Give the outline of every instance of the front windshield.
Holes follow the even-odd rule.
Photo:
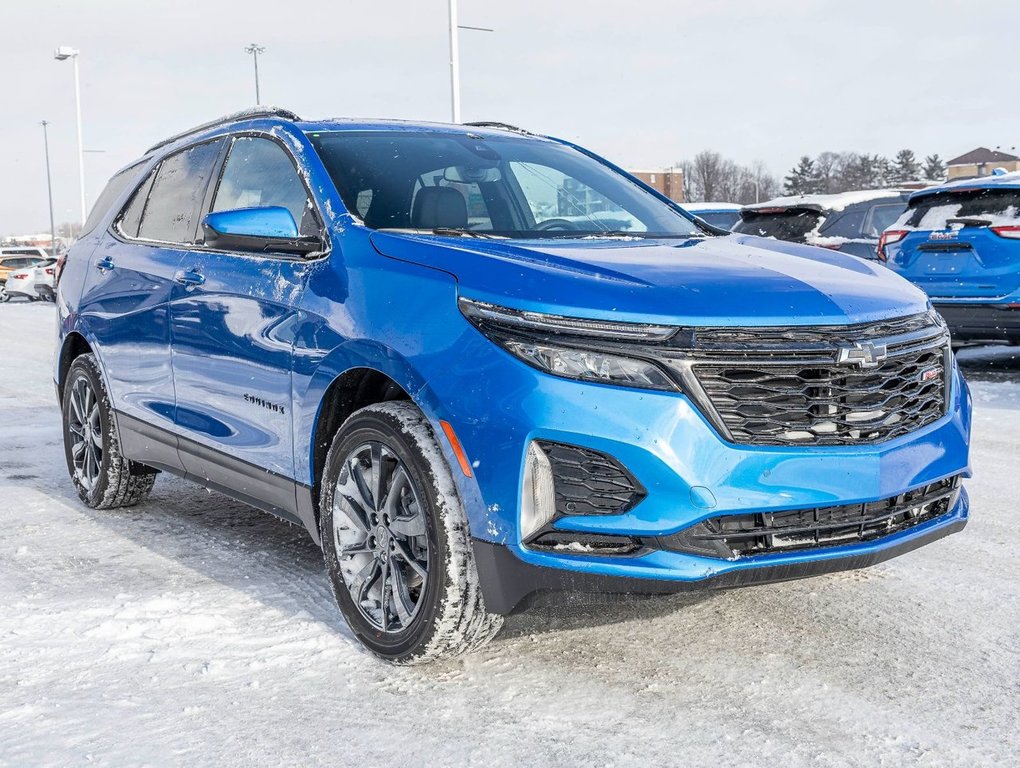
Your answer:
[[[375,229],[405,229],[519,238],[625,236],[648,237],[691,237],[705,234],[695,224],[633,182],[577,150],[552,141],[535,138],[424,131],[315,131],[309,135],[349,211]]]

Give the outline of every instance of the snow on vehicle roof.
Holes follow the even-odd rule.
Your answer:
[[[684,209],[693,212],[716,211],[739,211],[743,206],[739,204],[724,202],[696,202],[686,203],[679,203]]]
[[[975,178],[962,179],[920,190],[912,194],[909,198],[911,202],[918,199],[934,195],[953,192],[1002,188],[1006,189],[1013,188],[1020,188],[1020,171],[1016,171]]]
[[[834,194],[809,194],[781,197],[760,203],[744,206],[742,210],[752,211],[771,208],[788,208],[801,207],[829,211],[840,211],[854,204],[885,198],[896,198],[909,194],[910,190],[895,188],[852,191]]]

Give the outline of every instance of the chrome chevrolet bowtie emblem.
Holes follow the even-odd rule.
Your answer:
[[[856,366],[863,368],[876,367],[887,358],[887,349],[885,345],[868,342],[856,342],[851,345],[838,347],[837,363],[841,365]]]

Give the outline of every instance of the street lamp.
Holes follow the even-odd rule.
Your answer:
[[[55,51],[54,58],[59,61],[72,59],[74,75],[78,152],[81,222],[83,226],[87,216],[84,170],[84,156],[82,126],[80,92],[79,67],[78,62],[79,50],[68,46],[60,46]]]
[[[255,43],[252,43],[245,48],[245,52],[253,55],[254,63],[255,84],[256,96],[256,105],[260,105],[260,90],[259,83],[258,60],[258,55],[265,52],[266,48]]]
[[[493,29],[474,26],[460,25],[458,21],[457,0],[449,0],[449,33],[451,80],[451,100],[452,122],[457,123],[461,122],[459,54],[459,30],[464,29],[476,31],[493,32]]]
[[[49,124],[47,120],[42,120],[41,125],[43,129],[46,167],[46,174],[48,194],[51,241],[51,255],[56,255],[57,246],[54,221],[53,202],[48,144],[48,133],[47,128]]]

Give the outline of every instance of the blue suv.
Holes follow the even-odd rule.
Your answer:
[[[321,548],[339,609],[363,644],[383,658],[405,664],[457,654],[489,640],[506,615],[548,590],[659,593],[772,582],[874,564],[959,530],[966,524],[970,402],[942,321],[920,290],[880,266],[838,253],[707,228],[654,190],[581,147],[500,124],[447,125],[362,120],[307,121],[275,109],[231,116],[164,141],[110,180],[58,279],[59,342],[54,379],[62,407],[67,466],[81,500],[92,508],[113,508],[143,501],[159,471],[172,472],[305,527]]]
[[[957,181],[919,191],[910,196],[907,211],[881,235],[877,257],[894,270],[926,291],[949,325],[955,343],[1003,342],[1020,345],[1020,172]]]

